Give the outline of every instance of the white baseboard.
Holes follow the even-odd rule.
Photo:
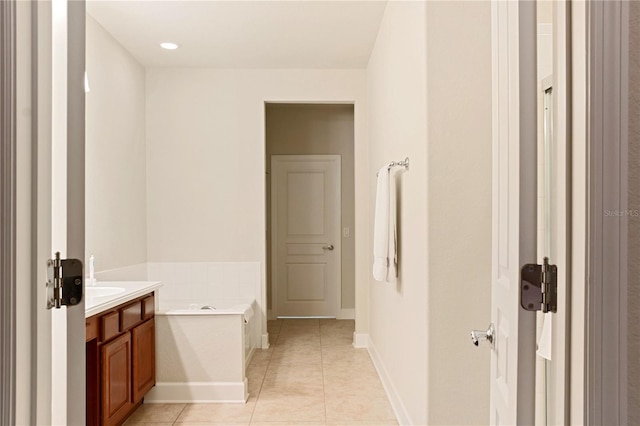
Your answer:
[[[264,349],[268,349],[270,345],[269,342],[269,334],[267,333],[263,334],[262,333],[261,344],[261,348]]]
[[[355,319],[355,311],[354,307],[349,309],[341,309],[338,317],[336,318],[339,320],[351,320]]]
[[[378,374],[380,378],[395,415],[399,425],[409,425],[413,424],[407,411],[384,366],[376,350],[374,343],[369,338],[367,349]]]
[[[367,348],[368,346],[369,338],[368,334],[364,333],[360,333],[354,332],[353,335],[353,346],[356,348]]]
[[[172,383],[164,382],[158,383],[145,395],[144,402],[147,403],[246,403],[248,396],[248,382],[246,377],[243,382],[192,382]]]

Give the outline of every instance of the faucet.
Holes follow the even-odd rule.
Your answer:
[[[93,286],[97,285],[96,284],[96,280],[94,276],[95,274],[95,258],[93,254],[92,254],[89,259],[89,278],[87,284]]]

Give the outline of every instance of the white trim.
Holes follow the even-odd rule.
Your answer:
[[[386,370],[382,361],[378,354],[374,344],[368,337],[368,335],[361,335],[359,336],[366,336],[368,341],[367,350],[382,383],[386,394],[399,424],[403,425],[408,424],[414,424],[411,420],[409,414],[400,397],[400,396],[392,382],[390,377]],[[355,341],[355,334],[354,332],[354,343]]]
[[[585,357],[586,351],[585,338],[586,334],[585,317],[587,254],[587,190],[588,186],[587,173],[588,168],[587,143],[587,27],[588,5],[584,2],[571,2],[571,22],[570,26],[571,36],[571,105],[572,145],[571,174],[572,196],[571,223],[571,248],[570,329],[571,339],[569,345],[570,351],[569,372],[570,380],[568,389],[585,389]],[[570,412],[569,417],[572,424],[585,424],[585,392],[569,391],[570,403]]]
[[[267,333],[265,333],[261,335],[261,348],[264,349],[268,349],[270,345],[269,342],[269,334]]]
[[[342,308],[337,318],[339,320],[351,320],[355,319],[355,310],[354,308],[350,308],[348,309]]]
[[[366,333],[360,333],[354,332],[353,335],[353,346],[356,348],[367,348],[369,344],[369,335]]]
[[[159,383],[146,394],[144,399],[144,403],[246,403],[248,396],[248,381],[246,378],[241,382],[188,382],[168,383],[170,382]]]

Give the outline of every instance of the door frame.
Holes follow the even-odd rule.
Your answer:
[[[19,128],[23,130],[19,153],[18,175],[24,180],[18,187],[18,198],[22,224],[18,225],[20,249],[17,260],[22,276],[18,303],[21,319],[29,318],[18,324],[21,335],[27,336],[17,348],[17,358],[23,365],[17,373],[30,378],[20,385],[19,424],[85,424],[85,347],[84,300],[76,306],[54,310],[46,310],[46,261],[52,257],[54,251],[60,251],[63,258],[84,258],[84,122],[85,0],[55,0],[47,2],[20,2],[19,55],[24,82],[18,85],[23,104],[32,107],[30,116],[18,116]]]
[[[277,252],[277,217],[274,213],[277,204],[274,201],[274,192],[272,188],[271,192],[271,246],[269,249],[271,252],[271,294],[272,305],[271,310],[274,317],[278,317],[276,276],[277,266],[277,257],[273,255]],[[300,161],[309,160],[307,161],[317,160],[338,159],[338,170],[340,173],[340,182],[342,178],[342,173],[340,172],[341,156],[336,154],[321,154],[289,155],[273,154],[270,159],[271,163],[271,184],[273,188],[275,186],[273,176],[275,175],[273,166],[274,162],[274,157],[286,157],[293,160],[298,159]],[[338,237],[335,242],[337,250],[335,251],[339,264],[338,266],[340,279],[340,283],[337,290],[337,302],[335,314],[336,319],[340,317],[342,301],[342,278],[341,271],[342,239],[341,226],[338,226]],[[339,216],[342,217],[342,204],[340,201],[340,207]],[[337,200],[341,200],[340,195]]]
[[[0,303],[0,376],[3,380],[0,384],[0,424],[16,424],[16,292],[17,288],[16,273],[16,205],[16,151],[17,147],[16,58],[17,49],[16,16],[16,1],[7,1],[0,3],[0,20],[3,30],[0,35],[1,72],[3,77],[0,81],[0,128],[2,132],[0,136],[0,216],[2,220],[0,224]]]
[[[628,98],[629,5],[627,1],[613,0],[605,2],[588,2],[586,39],[588,59],[586,70],[587,75],[588,111],[586,130],[588,157],[588,197],[587,250],[588,254],[585,311],[585,375],[584,414],[585,424],[625,424],[628,420],[627,393],[627,327],[628,219],[625,213],[628,208],[627,192],[628,188]],[[607,220],[605,211],[616,211],[621,214]]]

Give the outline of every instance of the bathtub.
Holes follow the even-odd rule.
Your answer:
[[[202,403],[229,402],[246,402],[248,395],[248,385],[246,377],[246,368],[258,343],[255,336],[260,333],[256,328],[255,313],[257,309],[255,301],[208,301],[204,303],[162,303],[156,315],[156,385],[145,397],[145,403],[198,402]],[[216,309],[201,309],[204,305]]]

